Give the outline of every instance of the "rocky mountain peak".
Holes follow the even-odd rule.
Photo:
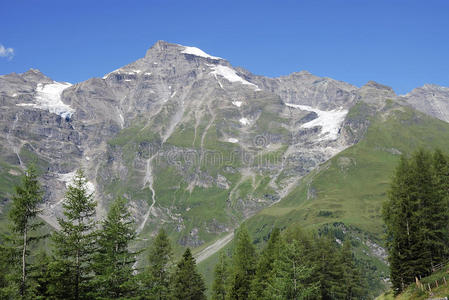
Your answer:
[[[381,84],[371,80],[372,81],[368,81],[362,88],[372,88],[380,90],[384,90],[393,93],[391,94],[395,94],[392,88],[388,86]]]

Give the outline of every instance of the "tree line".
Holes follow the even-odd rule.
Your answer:
[[[400,292],[409,284],[420,278],[431,274],[434,266],[440,263],[446,263],[449,257],[449,158],[439,150],[432,152],[420,150],[409,157],[405,155],[402,156],[394,174],[388,196],[383,208],[383,217],[386,227],[386,244],[388,249],[391,281],[396,294]]]
[[[230,257],[224,253],[220,255],[219,260],[215,267],[212,289],[212,300],[238,299],[365,299],[367,294],[367,288],[356,264],[351,248],[351,242],[347,238],[340,247],[334,237],[329,235],[319,235],[313,232],[304,232],[297,227],[286,231],[281,234],[278,228],[273,229],[266,245],[258,255],[247,230],[243,224],[236,235],[235,244]]]
[[[148,250],[148,266],[141,270],[135,268],[136,258],[140,251],[131,251],[130,246],[136,238],[134,222],[126,207],[126,201],[120,197],[113,202],[106,217],[98,224],[95,218],[96,203],[87,189],[85,176],[81,170],[77,171],[72,184],[68,188],[62,205],[64,217],[58,219],[58,229],[51,234],[51,252],[40,251],[36,253],[36,242],[49,236],[41,234],[44,223],[37,218],[43,199],[43,192],[39,184],[35,168],[30,166],[24,176],[21,185],[16,187],[9,213],[11,233],[3,236],[0,242],[0,299],[206,299],[204,282],[196,269],[196,263],[188,248],[177,264],[173,264],[173,253],[168,237],[161,229]]]
[[[43,223],[38,217],[43,199],[43,193],[34,167],[29,167],[23,177],[21,185],[16,187],[9,215],[11,233],[3,235],[0,241],[0,299],[199,299],[207,299],[205,283],[198,271],[191,251],[187,248],[181,258],[175,263],[173,248],[165,231],[160,230],[148,249],[133,251],[131,246],[136,239],[135,224],[127,208],[127,201],[122,196],[114,200],[105,218],[96,222],[95,214],[96,202],[86,186],[87,181],[82,171],[77,171],[72,184],[68,187],[63,203],[63,217],[58,219],[58,228],[50,236],[43,233]],[[278,229],[273,229],[266,245],[261,251],[257,251],[245,226],[241,226],[236,235],[232,252],[221,254],[215,268],[211,294],[214,299],[364,299],[366,294],[366,286],[356,265],[349,238],[339,245],[333,237],[310,232],[304,232],[297,228],[282,232]],[[146,250],[147,264],[142,268],[136,268],[136,257]],[[49,239],[51,251],[39,250],[36,242]]]

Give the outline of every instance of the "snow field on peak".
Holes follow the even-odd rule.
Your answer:
[[[211,56],[200,49],[196,47],[182,46],[186,48],[180,53],[193,55],[206,58],[217,60],[221,60],[223,58]]]
[[[255,91],[260,91],[259,87],[256,85],[245,80],[236,74],[236,72],[231,68],[226,66],[220,65],[208,65],[214,70],[209,74],[212,74],[216,76],[218,75],[223,77],[227,80],[231,82],[238,82],[245,85],[249,85],[255,88]]]
[[[54,113],[61,116],[63,118],[70,118],[75,111],[73,108],[63,102],[61,99],[62,92],[68,87],[73,86],[69,83],[65,83],[55,82],[50,84],[46,84],[38,83],[36,89],[35,103],[21,103],[16,106],[27,106],[49,111],[50,113]]]
[[[335,140],[338,138],[338,134],[342,124],[349,110],[339,109],[327,111],[320,110],[306,105],[300,105],[289,103],[284,103],[289,107],[295,108],[307,111],[315,112],[318,116],[317,118],[300,126],[303,128],[311,128],[319,126],[321,127],[321,135],[320,140]]]

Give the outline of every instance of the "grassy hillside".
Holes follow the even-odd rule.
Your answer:
[[[439,148],[449,153],[449,124],[427,116],[413,110],[390,103],[388,107],[374,116],[364,138],[357,144],[345,150],[303,178],[290,194],[274,206],[264,209],[258,214],[246,221],[256,243],[263,242],[273,227],[285,228],[291,226],[319,229],[328,224],[341,224],[346,228],[351,228],[350,234],[362,241],[356,250],[368,265],[373,280],[379,283],[375,288],[378,292],[382,285],[382,279],[388,275],[387,267],[378,254],[374,242],[382,246],[383,225],[381,214],[382,204],[385,200],[390,180],[401,153],[409,153],[421,147],[428,149]],[[211,257],[210,262],[206,260],[201,266],[206,278],[212,276],[212,262],[217,258]]]
[[[411,284],[405,291],[400,294],[396,296],[394,294],[391,290],[379,296],[376,300],[422,300],[432,298],[441,298],[449,296],[449,278],[448,274],[449,270],[449,264],[439,271],[431,275],[420,280],[422,287],[418,287],[415,283]]]

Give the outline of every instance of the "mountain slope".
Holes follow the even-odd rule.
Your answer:
[[[344,235],[361,242],[355,249],[360,260],[371,265],[367,275],[372,279],[370,283],[374,295],[384,288],[379,284],[388,278],[388,271],[386,267],[386,253],[383,247],[383,224],[381,216],[382,204],[386,199],[391,177],[402,153],[410,153],[420,148],[431,149],[438,148],[449,153],[449,124],[391,101],[386,101],[385,106],[379,111],[361,101],[350,110],[346,120],[368,119],[370,123],[365,135],[361,141],[338,154],[302,178],[297,186],[284,198],[278,203],[261,211],[245,222],[252,233],[254,240],[259,243],[267,239],[273,227],[284,228],[295,226],[318,229],[329,226],[337,228]],[[212,257],[202,263],[201,267],[206,274],[211,271],[211,265],[216,258]]]
[[[237,226],[246,219],[257,241],[262,241],[273,226],[287,227],[295,224],[317,228],[329,224],[342,224],[344,230],[363,235],[364,252],[379,258],[378,267],[385,271],[384,253],[379,245],[382,229],[380,210],[392,171],[400,153],[412,151],[419,146],[447,148],[447,124],[429,116],[446,120],[447,88],[426,86],[399,98],[390,87],[371,81],[359,88],[344,82],[316,76],[304,71],[277,78],[267,78],[233,66],[224,59],[212,56],[196,48],[159,41],[148,50],[143,58],[102,76],[74,84],[55,82],[36,70],[0,76],[0,180],[0,213],[5,217],[13,187],[27,164],[34,161],[38,166],[46,192],[43,219],[56,228],[56,218],[61,215],[63,194],[77,168],[84,168],[89,181],[89,190],[94,191],[98,204],[98,217],[104,215],[112,199],[120,195],[126,197],[144,246],[162,225],[175,243],[178,252],[185,246],[193,247],[206,265],[215,258],[205,259],[225,246]]]

